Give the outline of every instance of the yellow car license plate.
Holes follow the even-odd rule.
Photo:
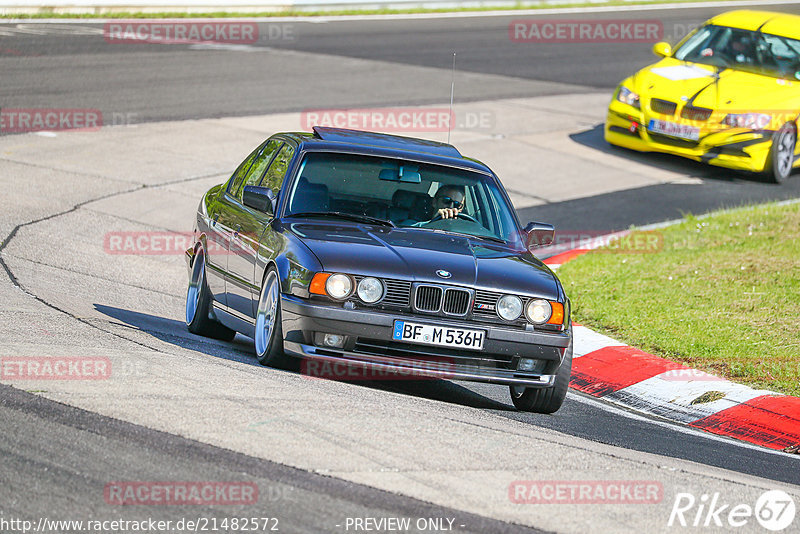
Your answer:
[[[700,130],[699,128],[656,119],[650,119],[648,126],[648,131],[655,133],[689,140],[698,141]]]

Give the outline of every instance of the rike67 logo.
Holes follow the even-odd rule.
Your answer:
[[[720,493],[704,494],[698,499],[691,493],[677,493],[667,525],[669,527],[722,527],[735,529],[750,526],[749,532],[753,527],[753,518],[762,528],[775,532],[784,531],[793,524],[796,513],[794,498],[782,490],[771,490],[764,493],[757,499],[754,506],[744,503],[736,503],[725,502]],[[795,528],[790,532],[798,532]]]

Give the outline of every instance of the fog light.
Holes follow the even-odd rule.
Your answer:
[[[343,348],[345,341],[345,336],[336,334],[324,334],[323,341],[323,345],[334,348]]]
[[[520,358],[518,365],[518,371],[533,371],[536,365],[536,360],[528,358]]]

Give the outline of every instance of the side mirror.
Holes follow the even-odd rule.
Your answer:
[[[555,231],[554,226],[546,223],[531,222],[524,228],[526,249],[530,251],[537,247],[550,245],[554,242]]]
[[[243,204],[255,210],[272,215],[275,209],[276,198],[271,188],[248,185],[244,187],[243,196]]]
[[[654,44],[652,50],[655,55],[662,57],[669,57],[672,52],[670,43],[665,42],[659,42]]]

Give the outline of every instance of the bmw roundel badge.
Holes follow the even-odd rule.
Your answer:
[[[436,273],[439,277],[447,279],[451,277],[451,273],[449,271],[443,270],[439,269],[441,270],[437,270]]]

